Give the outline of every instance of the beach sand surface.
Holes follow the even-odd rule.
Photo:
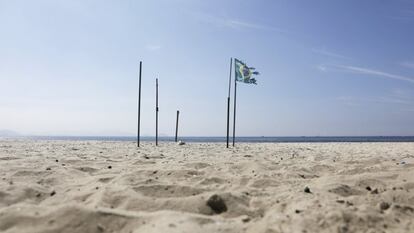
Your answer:
[[[226,149],[224,143],[189,143],[181,146],[174,143],[160,143],[159,148],[150,143],[143,143],[140,149],[132,142],[68,141],[0,140],[0,232],[143,232],[147,233],[158,232],[207,232],[249,233],[314,232],[414,232],[414,143],[241,143],[234,148]]]

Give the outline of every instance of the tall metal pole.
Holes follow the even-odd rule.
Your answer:
[[[233,61],[232,57],[230,60],[230,64],[229,81],[229,86],[227,102],[227,131],[226,144],[226,148],[229,148],[229,135],[230,113],[230,99],[231,87],[231,83],[232,65],[232,59]]]
[[[140,118],[141,100],[141,83],[142,65],[142,61],[140,61],[139,76],[139,82],[138,99],[138,110],[137,127],[137,147],[140,147]]]
[[[158,77],[156,80],[156,146],[158,146],[158,110],[159,112],[158,103]]]
[[[235,136],[236,120],[236,100],[237,84],[236,79],[235,79],[234,100],[234,112],[233,127],[233,148],[235,145]]]
[[[178,138],[178,128],[179,116],[179,112],[180,114],[179,110],[177,110],[176,123],[175,139],[175,142],[177,142]]]

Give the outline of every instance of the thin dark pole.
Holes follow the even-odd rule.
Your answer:
[[[139,76],[139,82],[138,99],[138,110],[137,127],[137,147],[140,147],[140,118],[141,100],[141,83],[142,65],[142,61],[140,61]]]
[[[235,145],[235,136],[236,120],[236,100],[237,84],[236,79],[235,77],[235,82],[234,86],[235,84],[234,91],[234,112],[233,127],[233,148]]]
[[[176,121],[176,125],[175,138],[175,142],[179,141],[178,140],[178,130],[179,116],[179,112],[180,114],[179,110],[177,110]]]
[[[230,98],[231,90],[231,78],[232,74],[231,76],[232,72],[232,63],[233,59],[231,58],[230,62],[229,77],[229,85],[228,94],[228,98]]]
[[[230,99],[231,87],[231,83],[232,65],[232,59],[233,61],[232,57],[230,60],[230,64],[229,81],[229,86],[227,102],[227,131],[226,144],[226,148],[229,148],[229,135],[230,113]]]
[[[156,79],[156,146],[158,146],[158,110],[159,112],[158,103],[158,79]]]
[[[227,129],[226,144],[226,148],[229,148],[229,129],[230,125],[229,127],[230,121],[230,97],[227,97]]]

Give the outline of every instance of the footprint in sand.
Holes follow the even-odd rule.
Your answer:
[[[352,196],[357,195],[362,195],[363,193],[363,192],[357,189],[351,187],[347,185],[342,184],[328,190],[328,192],[330,192],[338,195],[344,197]]]

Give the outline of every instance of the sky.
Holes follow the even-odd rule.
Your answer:
[[[225,136],[228,86],[230,58],[237,58],[256,68],[261,73],[257,78],[258,85],[238,84],[237,89],[237,117],[236,135],[241,136],[406,136],[414,134],[414,1],[408,0],[316,0],[312,1],[302,0],[153,0],[149,1],[118,0],[60,0],[14,1],[0,0],[0,130],[12,130],[24,135],[134,136],[137,129],[137,97],[139,61],[143,61],[142,84],[141,133],[145,136],[155,135],[155,79],[159,78],[159,135],[174,136],[176,111],[180,110],[180,136]]]

